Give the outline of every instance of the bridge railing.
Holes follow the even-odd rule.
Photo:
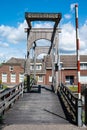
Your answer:
[[[0,118],[1,118],[5,111],[7,109],[12,106],[14,102],[18,99],[20,95],[23,95],[23,91],[24,83],[21,83],[12,88],[7,90],[2,91],[0,94]]]
[[[78,98],[67,88],[69,87],[67,87],[62,84],[63,85],[59,86],[59,89],[58,94],[61,100],[62,104],[63,107],[67,118],[69,121],[77,125],[78,125]]]

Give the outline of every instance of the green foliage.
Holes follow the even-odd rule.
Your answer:
[[[0,80],[0,89],[6,89],[7,87],[7,85],[2,84],[2,80]]]
[[[78,91],[78,87],[76,86],[69,86],[68,88],[73,92],[77,92]]]
[[[2,87],[2,89],[6,89],[7,87],[8,86],[3,84]]]
[[[31,86],[37,84],[37,80],[35,79],[34,78],[32,74],[30,77],[30,82]]]
[[[0,84],[2,84],[2,80],[0,80]]]
[[[33,78],[35,77],[32,75],[30,75],[30,90],[32,86],[32,85],[36,85],[37,84],[37,80]],[[24,81],[24,89],[28,88],[27,87],[27,76],[25,76]]]

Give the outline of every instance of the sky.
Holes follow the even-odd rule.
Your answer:
[[[75,4],[78,4],[79,24],[79,29],[80,49],[80,54],[84,55],[86,54],[87,56],[87,0],[81,1],[83,0],[0,0],[0,62],[2,62],[6,61],[10,58],[12,57],[21,58],[25,58],[26,53],[27,49],[27,37],[25,31],[24,33],[24,28],[28,27],[25,19],[25,12],[29,12],[56,13],[62,13],[62,18],[59,24],[59,26],[61,29],[61,33],[59,36],[59,50],[60,54],[75,54],[76,50],[75,30]],[[37,27],[41,27],[43,28],[45,26],[49,28],[50,27],[52,27],[52,23],[50,22],[35,22],[33,26],[39,28]],[[47,42],[47,46],[49,44],[51,44],[44,40],[40,40],[36,43],[39,45]]]

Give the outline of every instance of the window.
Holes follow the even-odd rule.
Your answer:
[[[15,83],[16,81],[16,74],[14,73],[15,74],[11,74],[11,83]]]
[[[49,82],[52,82],[52,76],[49,76]]]
[[[19,82],[23,82],[24,78],[24,75],[23,74],[19,74]]]
[[[43,77],[44,76],[40,75],[38,77],[38,82],[43,82]]]
[[[12,71],[13,71],[14,67],[13,66],[9,66],[9,70]]]
[[[36,70],[41,70],[42,66],[40,65],[36,65]]]
[[[62,61],[61,63],[60,61],[60,69],[62,69],[63,65]]]
[[[87,63],[80,63],[80,69],[83,70],[87,70]]]
[[[74,82],[74,76],[66,76],[66,82],[65,80],[66,84],[71,84],[71,86]]]
[[[31,65],[30,68],[30,70],[34,70],[34,65]]]
[[[2,75],[2,82],[5,82],[6,84],[7,80],[7,75],[8,74],[4,73]]]
[[[80,76],[80,82],[83,84],[87,84],[87,76]]]
[[[42,69],[42,65],[36,65],[35,69],[36,67],[36,70],[41,70]],[[30,70],[34,70],[34,65],[31,65],[30,68]]]

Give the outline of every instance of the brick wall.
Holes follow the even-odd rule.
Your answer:
[[[11,84],[9,85],[13,84],[11,85],[15,84],[14,85],[19,83],[19,74],[23,74],[24,73],[24,69],[20,66],[22,65],[12,65],[13,67],[13,71],[10,71],[9,66],[12,66],[10,65],[3,64],[0,68],[0,78],[2,81],[2,74],[5,73],[7,74],[7,83],[4,84]],[[11,74],[12,74],[15,73],[16,75],[16,82],[14,83],[11,82]]]
[[[51,85],[53,83],[49,82],[49,76],[52,76],[52,70],[48,69],[50,70],[46,70],[45,81],[45,85]]]
[[[19,74],[25,73],[24,72],[24,68],[19,64],[13,64],[12,66],[14,67],[13,71],[11,71],[9,70],[9,66],[11,66],[11,64],[2,64],[4,65],[0,66],[0,78],[2,81],[2,73],[6,73],[7,75],[7,83],[5,84],[11,84],[9,85],[13,84],[11,85],[15,84],[14,85],[19,83]],[[60,71],[61,75],[60,79],[59,77],[59,82],[61,80],[65,85],[66,77],[67,76],[73,76],[74,78],[74,84],[77,84],[77,70],[73,69],[72,70],[66,69],[68,70],[62,70]],[[51,84],[53,83],[49,82],[49,76],[52,76],[52,70],[51,69],[47,69],[46,72],[46,74],[43,74],[43,82],[38,82],[38,84],[52,85]],[[16,74],[16,82],[15,83],[11,83],[11,74],[14,73]],[[87,76],[87,70],[81,70],[81,76]]]
[[[66,82],[66,76],[74,76],[74,84],[77,84],[77,71],[75,70],[62,70],[61,73],[61,78],[63,83],[65,84]]]
[[[81,70],[81,76],[87,76],[87,70]]]

